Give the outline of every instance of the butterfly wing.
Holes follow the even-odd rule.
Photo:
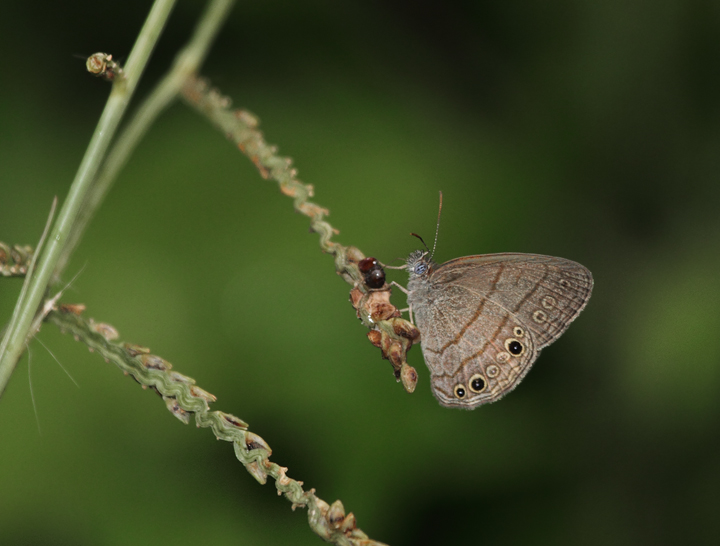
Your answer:
[[[422,346],[424,357],[432,375],[433,392],[442,405],[472,409],[482,404],[496,401],[516,386],[529,370],[541,350],[560,336],[584,308],[592,292],[593,280],[589,271],[581,265],[566,259],[537,255],[508,253],[459,258],[442,264],[429,274],[410,283],[411,292],[408,299],[414,310],[417,324],[422,334]]]

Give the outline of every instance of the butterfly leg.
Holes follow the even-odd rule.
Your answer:
[[[410,305],[410,307],[403,309],[400,310],[401,314],[403,312],[408,312],[409,314],[411,324],[415,325],[414,324],[413,317],[412,308]],[[409,292],[406,288],[394,281],[391,281],[390,284],[392,286],[394,285],[407,295],[409,294]]]
[[[398,311],[401,313],[410,313],[410,318],[412,319],[412,311],[410,307],[406,307],[408,308],[399,309]]]
[[[410,307],[398,310],[402,313],[403,312],[408,312],[409,314],[410,321],[414,326],[414,323],[412,311],[412,307],[410,305]],[[391,281],[390,284],[391,286],[395,286],[398,288],[408,296],[409,292],[406,288],[394,281]]]
[[[394,281],[391,281],[390,284],[391,286],[395,286],[397,287],[403,292],[407,295],[409,292],[406,288]]]

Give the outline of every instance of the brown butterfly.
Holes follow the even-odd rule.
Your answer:
[[[515,388],[529,370],[542,349],[558,339],[588,303],[593,287],[593,276],[584,266],[566,259],[530,254],[511,253],[471,256],[454,259],[438,266],[429,259],[426,252],[416,251],[406,260],[410,276],[408,287],[408,301],[421,335],[421,345],[425,361],[431,373],[432,391],[443,406],[472,409],[482,404],[494,402]]]
[[[498,400],[517,386],[530,369],[542,349],[558,339],[588,303],[593,287],[593,278],[588,268],[566,259],[534,254],[510,253],[470,256],[454,259],[437,266],[426,251],[415,251],[408,257],[406,267],[411,275],[407,287],[407,300],[421,334],[421,348],[431,375],[432,391],[442,406],[470,409]]]

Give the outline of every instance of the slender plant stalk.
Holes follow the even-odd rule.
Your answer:
[[[196,73],[203,62],[221,26],[234,4],[234,0],[212,0],[202,16],[191,39],[184,49],[179,52],[172,67],[142,104],[120,135],[110,151],[80,210],[56,269],[57,275],[61,273],[93,217],[110,190],[118,174],[149,128],[157,118],[177,97],[187,78]]]
[[[43,232],[34,252],[32,253],[32,257],[28,266],[22,288],[15,306],[14,312],[8,325],[6,332],[11,331],[15,326],[20,316],[20,312],[26,299],[30,283],[37,260],[38,254],[42,249],[50,229],[57,205],[57,197],[55,197],[52,203],[50,212]],[[0,368],[0,383],[6,384],[9,380],[9,375],[6,378],[5,374],[11,374],[12,368]],[[9,342],[9,336],[5,335],[0,343],[0,354],[4,354]]]
[[[47,245],[38,261],[37,271],[31,279],[26,299],[19,312],[19,316],[14,326],[6,332],[6,349],[0,357],[0,397],[4,391],[25,346],[25,342],[34,316],[49,285],[61,254],[85,197],[95,178],[98,169],[156,43],[174,5],[176,0],[156,0],[135,43],[125,68],[125,78],[119,78],[115,83],[69,192],[51,232]]]
[[[411,393],[418,378],[405,361],[405,353],[419,335],[389,302],[390,290],[367,293],[357,264],[365,257],[357,248],[344,246],[330,240],[335,231],[323,218],[329,212],[306,199],[313,194],[312,187],[298,182],[288,159],[277,155],[277,148],[267,145],[256,127],[258,121],[246,111],[229,111],[227,99],[207,90],[202,82],[194,77],[234,0],[212,0],[188,45],[178,55],[172,68],[147,99],[117,141],[98,173],[105,152],[174,2],[156,0],[124,71],[124,78],[117,78],[104,112],[44,252],[39,244],[28,272],[29,287],[4,340],[8,351],[0,351],[0,397],[32,331],[31,324],[50,283],[60,275],[90,221],[104,199],[118,173],[149,127],[182,89],[185,100],[202,111],[236,141],[239,148],[251,158],[263,177],[277,180],[283,193],[294,198],[296,209],[311,218],[312,229],[320,235],[322,249],[334,256],[337,272],[354,287],[351,297],[358,315],[376,336],[370,338],[393,363],[397,376]],[[287,469],[269,461],[272,450],[261,437],[247,430],[247,424],[233,415],[209,411],[208,404],[215,401],[215,397],[195,385],[192,379],[172,371],[170,363],[137,345],[115,342],[117,331],[110,325],[82,319],[83,305],[63,305],[57,308],[52,300],[45,305],[50,320],[79,339],[141,383],[161,395],[169,410],[185,424],[194,413],[198,426],[211,428],[218,439],[233,442],[237,457],[261,484],[274,477],[279,494],[283,494],[296,506],[307,507],[310,526],[322,538],[339,546],[383,546],[357,528],[353,513],[347,514],[340,500],[330,505],[315,495],[314,489],[303,490],[302,483],[287,477]],[[36,256],[40,256],[37,275],[31,275]]]
[[[392,364],[394,374],[409,394],[413,392],[418,380],[417,371],[407,363],[406,353],[420,338],[420,333],[415,326],[403,318],[397,308],[390,303],[391,289],[387,284],[383,290],[368,290],[358,264],[366,257],[357,247],[345,246],[330,239],[338,233],[324,218],[329,214],[328,210],[308,200],[314,193],[314,186],[300,182],[291,159],[280,155],[277,146],[268,144],[259,128],[259,120],[248,111],[230,108],[232,101],[200,78],[188,78],[183,91],[183,99],[211,122],[251,160],[263,178],[275,180],[283,194],[294,199],[294,210],[311,218],[311,230],[319,234],[321,250],[334,256],[336,272],[353,287],[350,298],[360,320],[369,328],[368,338]]]
[[[145,388],[151,389],[161,396],[168,410],[183,423],[188,424],[193,416],[198,427],[210,428],[217,439],[232,442],[236,457],[260,484],[266,484],[269,478],[273,479],[279,495],[284,495],[292,504],[293,511],[296,507],[306,507],[308,511],[308,521],[311,529],[326,541],[339,546],[387,546],[369,538],[357,525],[353,512],[347,513],[340,499],[330,504],[315,494],[315,489],[303,489],[303,482],[288,477],[288,469],[271,461],[272,450],[266,441],[257,434],[248,430],[249,425],[238,417],[221,411],[210,411],[209,404],[216,402],[215,396],[196,385],[195,380],[173,370],[173,365],[147,348],[130,343],[118,341],[119,333],[112,325],[83,318],[84,305],[65,304],[50,312],[47,319],[58,326],[62,332],[70,333],[75,339],[84,343],[96,354],[115,365],[127,375],[132,377]]]

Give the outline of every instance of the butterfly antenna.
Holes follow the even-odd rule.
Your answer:
[[[428,252],[430,251],[429,247],[427,245],[420,235],[419,235],[415,233],[411,233],[411,236],[414,236],[420,240],[425,247]]]
[[[430,254],[430,260],[434,255],[438,239],[439,232],[440,220],[442,208],[442,193],[440,190],[439,195],[439,207],[435,239],[432,251]]]

